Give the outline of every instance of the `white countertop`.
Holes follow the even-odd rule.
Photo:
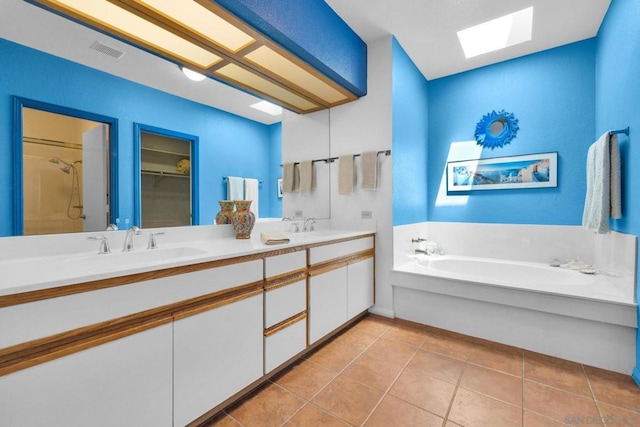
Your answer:
[[[240,240],[230,237],[203,238],[178,242],[172,241],[164,242],[158,238],[158,249],[138,249],[138,245],[145,247],[143,243],[137,242],[135,251],[129,253],[123,252],[112,243],[112,254],[97,255],[97,242],[91,242],[92,251],[75,252],[62,254],[49,254],[38,256],[28,256],[0,261],[0,296],[16,294],[139,273],[260,253],[370,234],[375,231],[322,230],[298,233],[283,232],[290,238],[289,244],[273,245],[264,245],[260,239],[260,232],[253,231],[251,239]],[[79,234],[76,238],[78,242],[86,239]]]

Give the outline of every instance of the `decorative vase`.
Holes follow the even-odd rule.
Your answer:
[[[255,214],[249,210],[252,202],[251,200],[247,200],[243,201],[235,201],[236,209],[231,217],[231,223],[236,233],[236,239],[250,239],[250,234],[254,226],[255,220]]]
[[[220,211],[216,214],[215,219],[215,224],[231,224],[231,218],[233,214],[233,210],[235,202],[233,201],[219,201],[220,207]]]

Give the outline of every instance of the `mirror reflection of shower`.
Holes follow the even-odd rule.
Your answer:
[[[64,166],[59,168],[59,170],[66,174],[71,174],[71,184],[67,209],[67,217],[72,220],[84,219],[82,200],[80,193],[79,178],[78,168],[74,165],[83,163],[80,159],[72,162],[68,162],[58,157],[51,157],[48,162],[58,165],[62,164]]]

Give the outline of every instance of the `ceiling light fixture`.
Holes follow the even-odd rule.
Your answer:
[[[533,6],[525,9],[509,14],[457,32],[458,37],[463,49],[466,58],[470,58],[518,44],[531,40],[532,30]]]
[[[281,115],[283,111],[282,107],[274,104],[267,101],[260,101],[260,102],[250,105],[250,107],[264,112],[273,116],[277,116]]]
[[[226,83],[298,113],[307,113],[335,106],[357,99],[356,95],[332,80],[271,40],[212,0],[28,0],[69,18],[103,32],[167,59],[181,66],[185,75],[190,70]]]
[[[183,67],[180,67],[184,75],[188,78],[193,81],[200,81],[205,80],[206,76],[202,74],[182,66]]]

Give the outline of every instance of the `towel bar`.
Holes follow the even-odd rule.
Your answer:
[[[228,178],[227,180],[228,177],[223,177],[223,182],[227,182]],[[261,184],[263,183],[263,180],[260,180],[258,181],[260,185]]]
[[[322,162],[327,163],[331,163],[338,159],[338,157],[329,157],[331,158],[322,159],[318,159],[312,160],[312,163]],[[391,150],[380,150],[382,151],[377,151],[377,155],[383,154],[386,156],[390,156],[391,154]],[[361,154],[354,154],[354,158],[355,157],[361,156]],[[300,164],[299,162],[295,162],[296,165]],[[284,165],[280,164],[281,168]]]
[[[623,134],[629,136],[630,130],[630,128],[628,127],[624,129],[614,130],[609,132],[610,135]]]

